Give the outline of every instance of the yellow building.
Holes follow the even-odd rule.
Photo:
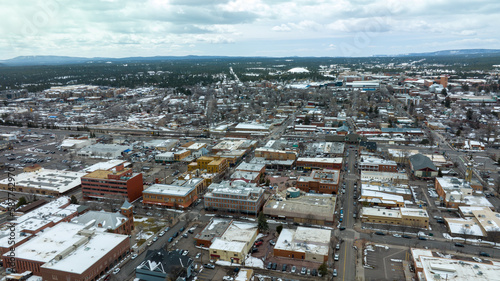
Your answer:
[[[297,156],[297,152],[291,151],[287,151],[279,150],[268,148],[258,148],[256,149],[255,150],[255,157],[259,157],[264,158],[267,160],[296,160]]]
[[[400,208],[399,210],[391,209],[387,209],[368,207],[363,207],[362,209],[360,219],[361,217],[362,222],[375,223],[386,224],[399,225],[422,228],[429,228],[429,217],[427,212],[425,209],[411,208]]]
[[[179,150],[181,151],[174,152],[174,161],[180,161],[185,158],[192,154],[190,150]]]
[[[208,173],[214,173],[219,174],[223,173],[227,170],[228,166],[227,161],[225,158],[222,158],[214,160],[207,165],[207,169]]]
[[[209,249],[210,259],[231,262],[240,264],[244,262],[246,256],[252,247],[258,235],[257,223],[237,222],[233,221],[228,228],[220,238],[215,238]]]

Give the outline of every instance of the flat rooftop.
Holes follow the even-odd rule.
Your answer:
[[[324,163],[337,164],[342,163],[343,159],[341,157],[331,158],[323,158],[319,157],[315,158],[307,157],[301,157],[297,159],[297,162],[317,162]]]
[[[435,257],[421,256],[420,259],[422,265],[424,277],[428,280],[467,281],[473,280],[476,281],[483,281],[499,280],[500,266],[490,264],[473,262],[442,258]]]
[[[195,236],[196,239],[207,240],[211,240],[216,237],[220,237],[226,231],[230,224],[231,220],[228,219],[218,218],[213,217],[207,225],[200,233]]]
[[[16,186],[21,187],[28,187],[37,189],[41,189],[58,192],[62,194],[80,185],[81,185],[81,177],[87,174],[85,173],[68,171],[64,171],[47,169],[42,168],[34,172],[21,173],[15,176],[14,175]],[[7,179],[2,179],[0,183],[7,185],[10,181]]]
[[[90,239],[77,233],[79,228],[70,223],[61,223],[53,228],[44,232],[41,236],[37,237],[21,246],[29,246],[36,243],[42,244],[38,250],[42,253],[46,255],[46,258],[53,257],[41,267],[66,272],[80,274],[92,266],[94,263],[102,258],[121,243],[129,239],[127,235],[122,235],[105,232],[94,232]],[[72,248],[74,243],[86,241],[68,254],[58,261],[54,259],[54,254],[63,254],[62,251]],[[43,253],[44,249],[48,247],[49,253]],[[67,240],[63,240],[65,236]],[[81,225],[76,226],[83,227]],[[61,243],[58,245],[54,244]]]
[[[297,252],[306,252],[323,255],[328,255],[329,249],[329,242],[331,238],[331,230],[311,228],[305,227],[297,227],[296,230],[285,228],[284,227],[282,231],[279,236],[275,246],[275,249]]]
[[[142,192],[144,193],[153,194],[166,195],[183,197],[188,195],[195,187],[193,186],[182,186],[174,185],[158,184],[154,184],[149,187]]]
[[[363,217],[364,216],[371,216],[386,217],[397,218],[401,218],[401,212],[398,210],[389,209],[385,209],[370,207],[363,207],[361,212]]]
[[[100,162],[90,166],[82,170],[82,172],[86,172],[89,173],[93,172],[97,170],[109,170],[113,168],[122,164],[124,164],[124,167],[126,167],[130,166],[130,163],[123,160],[117,160],[113,159],[115,160],[111,160],[104,162]]]

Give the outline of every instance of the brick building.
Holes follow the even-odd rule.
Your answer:
[[[302,176],[298,178],[297,183],[297,188],[305,192],[309,192],[313,191],[317,193],[321,193],[336,194],[338,193],[340,170],[329,170],[326,169],[322,170],[314,170],[310,176]]]
[[[124,168],[123,164],[109,170],[97,170],[86,175],[81,178],[83,198],[86,199],[96,199],[100,198],[113,197],[113,196],[127,198],[130,203],[142,196],[143,186],[143,178],[142,173],[133,173],[131,168]]]

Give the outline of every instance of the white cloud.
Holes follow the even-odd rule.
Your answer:
[[[184,54],[188,51],[209,55],[229,54],[250,56],[262,54],[253,45],[265,50],[267,55],[308,55],[329,55],[340,49],[341,43],[355,45],[360,36],[368,36],[368,40],[357,54],[362,55],[381,54],[390,49],[397,53],[405,53],[419,50],[408,50],[408,46],[427,48],[498,48],[500,19],[497,14],[500,9],[500,0],[371,0],[339,0],[335,1],[319,0],[158,0],[91,0],[79,1],[47,0],[35,2],[26,0],[0,1],[0,60],[19,55],[53,54],[101,56],[106,52],[114,56],[161,55],[167,50],[171,54]],[[218,49],[212,48],[213,44],[221,44]],[[333,48],[328,45],[333,41],[337,47]],[[475,39],[474,43],[463,39]],[[293,41],[293,48],[288,44]]]

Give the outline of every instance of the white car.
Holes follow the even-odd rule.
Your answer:
[[[120,272],[120,268],[116,268],[113,270],[113,274],[118,274]]]
[[[187,251],[186,249],[182,254],[183,256],[187,256],[189,253],[188,249]]]
[[[136,259],[138,256],[138,254],[133,254],[131,257],[132,260]]]
[[[336,261],[340,260],[339,259],[339,255],[337,254],[335,254],[334,259]]]
[[[393,237],[401,238],[401,235],[397,234],[393,234]]]

